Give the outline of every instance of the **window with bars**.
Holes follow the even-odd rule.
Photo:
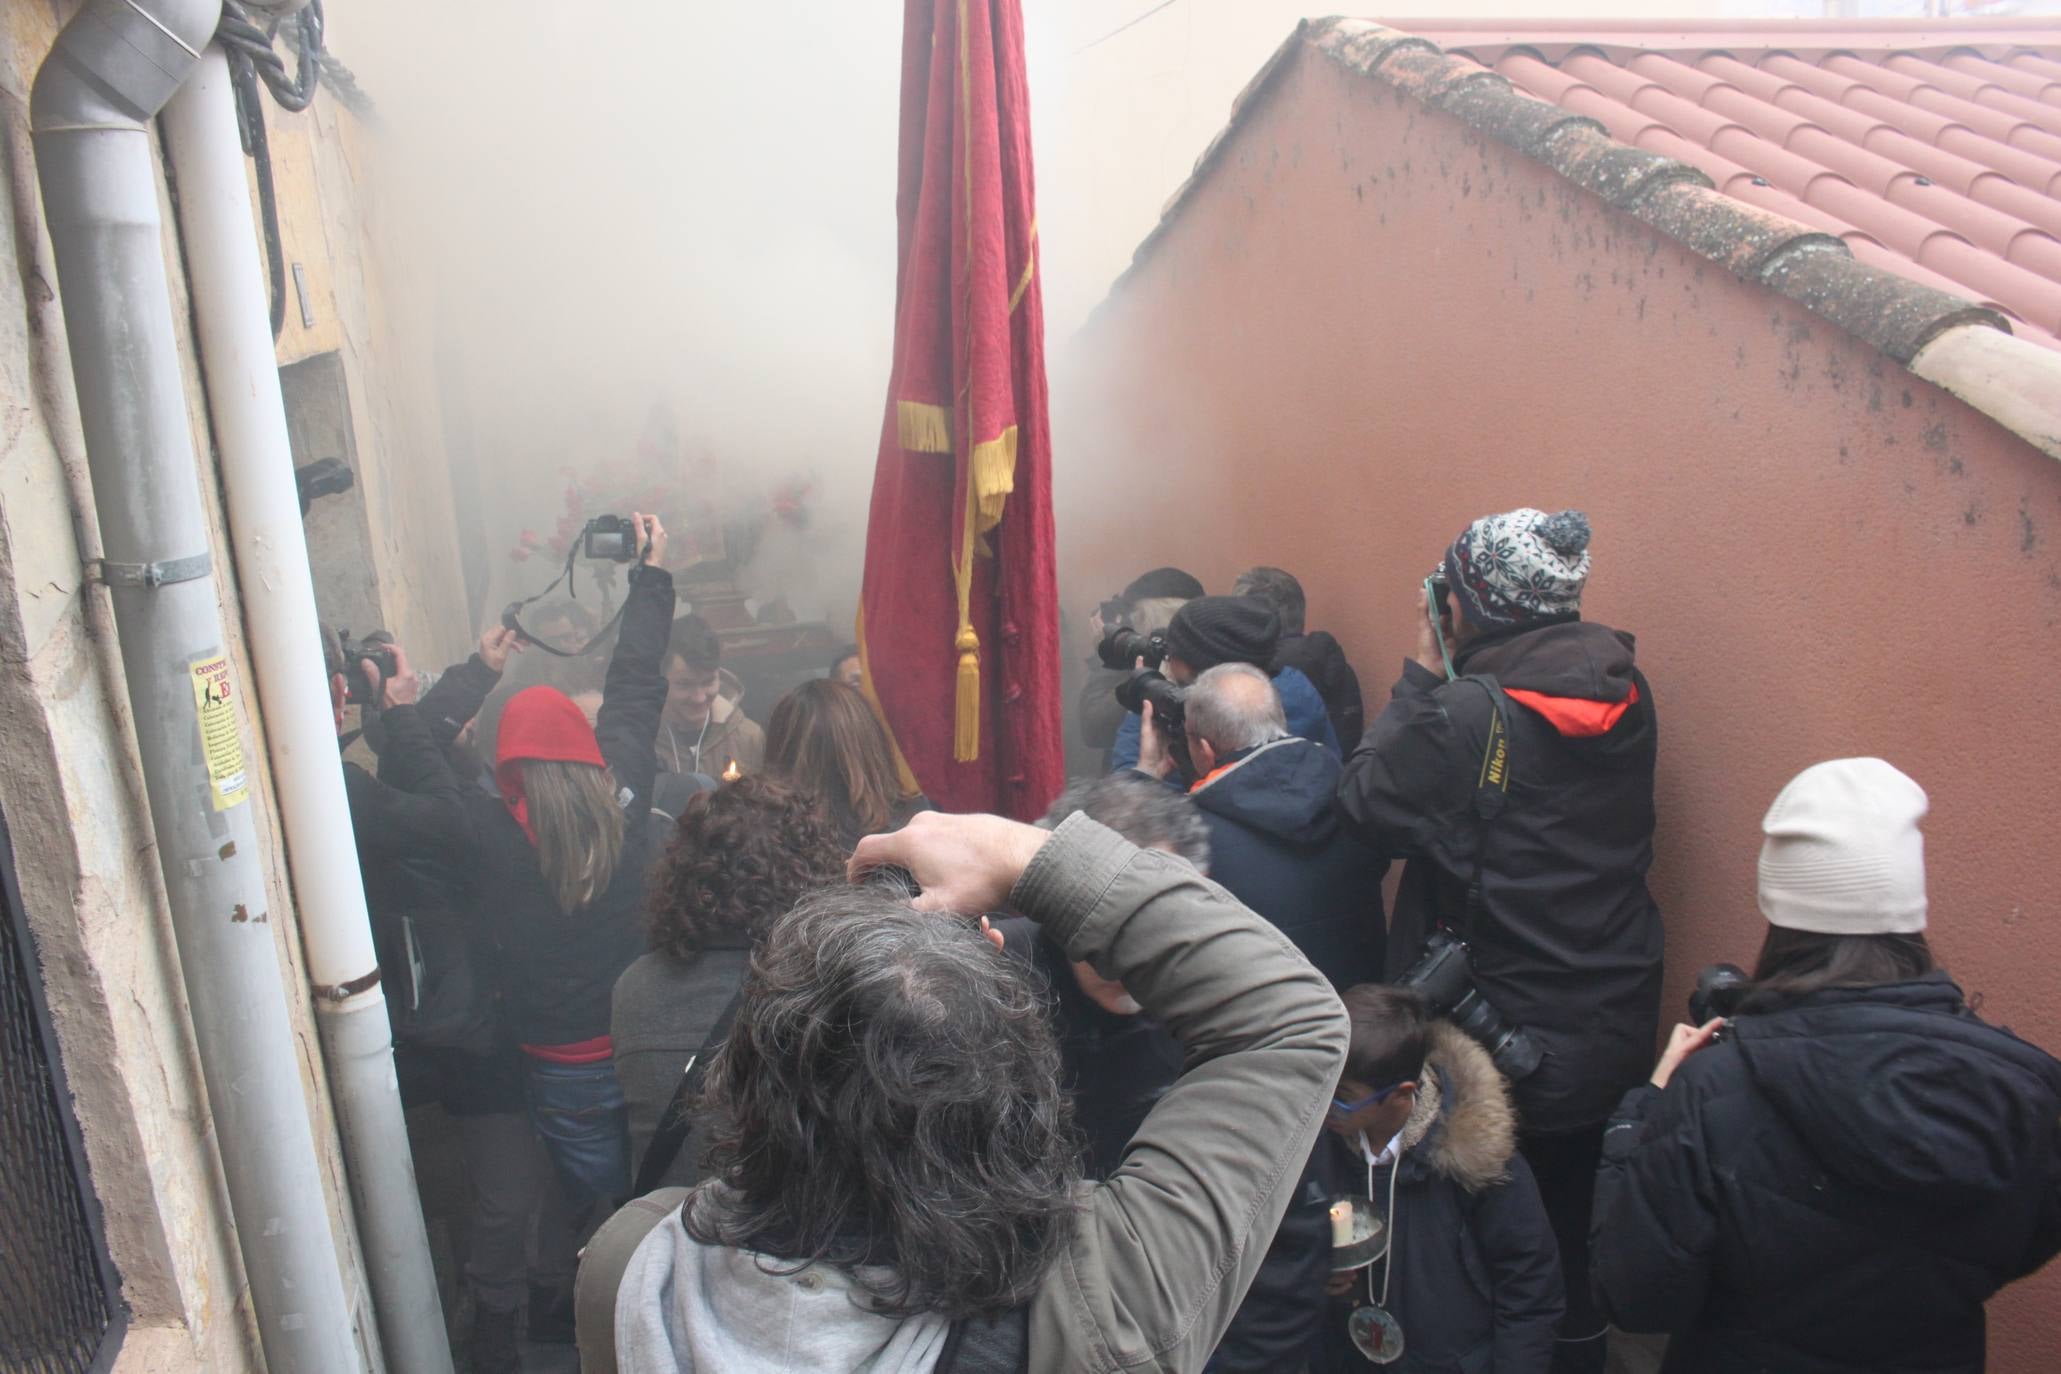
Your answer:
[[[84,1155],[49,1020],[36,950],[25,923],[5,819],[0,817],[0,886],[6,909],[0,916],[0,1341],[0,1370],[22,1374],[90,1374],[110,1366],[125,1326],[118,1282],[101,1234],[98,1205],[87,1177]]]

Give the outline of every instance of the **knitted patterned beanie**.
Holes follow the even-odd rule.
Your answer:
[[[1590,525],[1584,512],[1568,510],[1552,515],[1529,507],[1477,520],[1454,541],[1445,558],[1446,575],[1455,595],[1462,597],[1465,620],[1484,629],[1579,618],[1581,596],[1590,568]]]

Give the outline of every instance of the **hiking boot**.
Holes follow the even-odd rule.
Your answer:
[[[513,1309],[503,1311],[481,1305],[476,1308],[467,1348],[467,1356],[472,1374],[520,1374],[521,1365],[517,1336],[517,1312]]]
[[[532,1285],[529,1291],[527,1337],[530,1342],[541,1344],[570,1345],[575,1343],[575,1314],[573,1289],[569,1286],[564,1288]]]

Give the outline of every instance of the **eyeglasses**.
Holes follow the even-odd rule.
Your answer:
[[[1338,1116],[1350,1116],[1367,1108],[1380,1105],[1409,1083],[1405,1081],[1387,1086],[1356,1102],[1348,1103],[1336,1098],[1332,1102],[1331,1111]]]

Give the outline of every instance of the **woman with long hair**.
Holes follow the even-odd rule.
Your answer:
[[[766,770],[820,796],[847,853],[865,836],[899,829],[914,814],[933,809],[927,799],[902,787],[886,731],[863,694],[840,681],[815,678],[795,688],[774,705],[766,734]]]
[[[846,851],[814,797],[772,776],[752,774],[690,797],[651,876],[647,923],[651,951],[629,966],[615,985],[611,1029],[615,1067],[627,1102],[633,1164],[638,1168],[691,1057],[702,1047],[741,985],[755,944],[765,929],[809,891],[844,880]],[[698,1177],[691,1140],[666,1170],[665,1184],[688,1184]]]
[[[650,848],[648,817],[655,770],[654,742],[667,687],[661,671],[675,600],[671,574],[661,566],[667,536],[656,516],[635,515],[641,558],[631,572],[618,634],[594,724],[562,690],[540,684],[514,694],[501,714],[495,744],[495,795],[472,798],[479,927],[496,936],[505,1029],[523,1054],[531,1119],[548,1150],[559,1188],[540,1249],[539,1283],[568,1291],[531,1297],[531,1338],[538,1338],[541,1297],[569,1327],[573,1235],[589,1213],[622,1200],[631,1185],[625,1107],[610,1055],[610,996],[617,978],[645,949],[641,915]]]
[[[1914,781],[1878,758],[1818,764],[1791,781],[1766,815],[1759,871],[1759,903],[1769,925],[1756,972],[1731,1019],[1677,1028],[1649,1083],[1628,1094],[1608,1128],[1597,1186],[1591,1275],[1604,1310],[1624,1330],[1671,1332],[1665,1374],[1733,1374],[1774,1369],[1804,1374],[1980,1374],[1985,1364],[1984,1302],[1998,1288],[2041,1267],[2061,1245],[2061,1062],[1978,1018],[1929,950],[1922,833],[1927,797]]]

